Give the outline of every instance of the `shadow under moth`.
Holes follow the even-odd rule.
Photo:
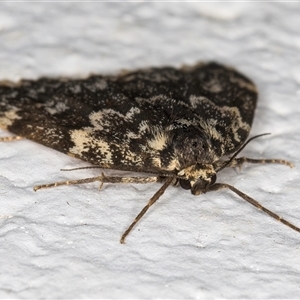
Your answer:
[[[253,118],[257,100],[257,91],[255,85],[247,78],[232,68],[211,62],[178,68],[168,67],[143,69],[112,76],[93,75],[85,79],[43,78],[36,80],[23,80],[18,83],[0,82],[0,126],[18,136],[2,138],[2,142],[26,138],[87,162],[95,167],[145,173],[149,176],[123,177],[107,176],[103,173],[97,177],[55,183],[36,186],[33,190],[63,185],[86,183],[98,181],[102,183],[137,183],[162,182],[162,185],[137,216],[122,236],[120,242],[124,243],[126,237],[135,225],[170,185],[177,185],[189,190],[195,195],[222,189],[229,189],[254,206],[293,229],[300,232],[299,228],[285,220],[233,186],[226,183],[216,183],[217,172],[229,167],[241,167],[243,163],[277,163],[292,166],[290,162],[279,159],[254,159],[237,156],[251,139],[247,141]]]

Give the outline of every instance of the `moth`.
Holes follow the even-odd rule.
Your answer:
[[[124,243],[126,237],[135,225],[170,185],[178,185],[196,195],[223,189],[229,189],[253,205],[284,224],[299,232],[299,228],[285,220],[233,186],[226,183],[216,183],[217,173],[228,167],[240,167],[245,163],[276,163],[293,167],[289,161],[278,159],[254,159],[237,156],[251,139],[247,141],[253,119],[257,101],[257,90],[252,81],[234,69],[214,62],[209,62],[178,68],[168,67],[143,69],[112,76],[92,75],[85,79],[43,78],[36,80],[23,80],[18,83],[4,82],[0,83],[0,126],[18,136],[1,140],[15,140],[23,137],[85,161],[95,167],[145,173],[149,176],[123,177],[107,176],[103,173],[97,177],[35,186],[34,190],[63,185],[86,183],[98,181],[102,183],[136,183],[163,182],[163,184],[137,216],[122,236],[120,242]]]

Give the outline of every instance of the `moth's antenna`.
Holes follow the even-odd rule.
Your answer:
[[[219,169],[216,170],[216,172],[218,172],[222,170],[231,164],[231,163],[242,150],[253,140],[262,136],[269,135],[272,133],[263,133],[265,134],[260,134],[253,137],[247,140],[233,155],[229,160],[225,161],[223,165],[221,165]]]

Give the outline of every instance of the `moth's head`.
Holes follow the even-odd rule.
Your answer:
[[[214,159],[214,154],[211,145],[210,137],[204,132],[201,127],[193,125],[193,123],[189,122],[180,122],[178,121],[174,127],[172,131],[173,135],[172,141],[172,145],[174,153],[180,164],[181,168],[184,168],[196,164],[211,164]]]
[[[203,194],[207,191],[209,186],[215,183],[217,177],[213,165],[209,164],[203,165],[199,164],[195,164],[178,172],[178,181],[180,185],[183,189],[190,189],[192,194],[197,195]]]

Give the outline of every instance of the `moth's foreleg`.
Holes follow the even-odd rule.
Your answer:
[[[277,220],[292,229],[300,233],[300,228],[296,226],[290,222],[284,219],[280,216],[275,213],[259,203],[259,202],[249,196],[241,191],[237,189],[233,186],[228,184],[222,183],[217,183],[209,187],[208,191],[215,191],[223,189],[229,189],[236,194],[246,201],[260,210],[261,210],[267,214],[271,217]]]
[[[168,177],[165,182],[161,187],[153,196],[148,202],[146,206],[142,209],[128,228],[124,233],[121,238],[120,241],[120,243],[124,244],[125,243],[125,239],[130,232],[137,223],[144,215],[148,210],[160,197],[165,191],[168,187],[174,180],[174,178],[172,177]]]
[[[98,181],[101,183],[100,188],[102,187],[103,183],[148,183],[161,181],[161,178],[157,176],[139,177],[128,177],[110,176],[106,176],[103,172],[100,176],[94,177],[75,180],[70,180],[52,183],[48,184],[40,185],[34,187],[34,191],[36,191],[40,189],[42,189],[61,186],[66,185],[72,185],[90,183]]]
[[[241,168],[244,163],[263,164],[267,164],[271,163],[280,164],[286,165],[290,167],[293,167],[293,164],[290,162],[285,160],[279,159],[255,159],[244,157],[238,157],[240,158],[235,158],[229,161],[231,162],[225,167],[237,167]]]

